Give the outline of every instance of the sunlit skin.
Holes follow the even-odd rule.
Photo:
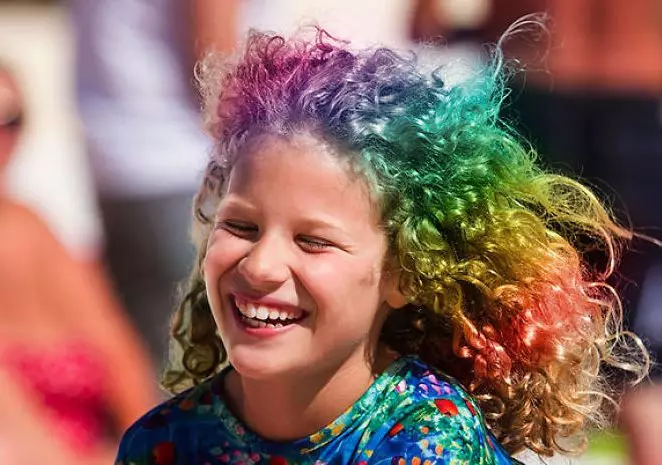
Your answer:
[[[265,138],[241,156],[233,168],[216,216],[216,227],[209,240],[204,267],[204,274],[213,313],[234,370],[226,377],[226,388],[235,411],[256,432],[270,439],[293,439],[313,433],[336,417],[357,400],[373,380],[378,334],[385,317],[391,309],[404,303],[397,290],[396,277],[383,271],[387,251],[386,238],[379,226],[379,213],[362,178],[349,172],[347,165],[308,138],[298,138],[293,143],[283,139]],[[234,302],[235,296],[303,313],[303,320],[276,330],[248,330],[238,317]]]

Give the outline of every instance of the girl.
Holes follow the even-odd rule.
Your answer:
[[[186,294],[173,319],[172,335],[181,348],[165,377],[164,386],[178,395],[142,418],[126,432],[119,449],[117,464],[296,463],[338,464],[361,463],[511,464],[510,454],[528,448],[545,455],[583,450],[586,425],[604,423],[613,394],[600,367],[611,364],[643,377],[647,371],[646,354],[620,326],[619,301],[603,280],[613,269],[621,241],[631,235],[615,223],[590,190],[574,180],[539,169],[534,156],[497,116],[503,97],[499,51],[492,65],[461,86],[446,88],[438,72],[423,72],[413,57],[385,49],[353,51],[321,30],[310,40],[303,35],[290,39],[252,31],[242,55],[233,62],[201,67],[211,131],[218,143],[194,206],[199,257]],[[582,254],[599,248],[607,252],[608,272],[588,269]]]

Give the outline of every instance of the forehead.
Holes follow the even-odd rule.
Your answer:
[[[296,198],[301,207],[315,205],[335,212],[339,210],[348,209],[347,213],[363,213],[375,217],[379,210],[373,199],[366,178],[355,170],[347,156],[314,138],[306,135],[289,138],[274,136],[264,136],[250,143],[235,160],[226,187],[226,195],[260,194],[282,200],[284,196]]]

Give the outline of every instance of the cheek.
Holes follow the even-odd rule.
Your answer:
[[[213,310],[217,310],[219,303],[219,289],[218,282],[219,278],[218,267],[215,257],[211,250],[208,250],[202,264],[202,274],[205,285],[208,300]]]
[[[365,288],[379,288],[381,280],[382,274],[382,267],[381,263],[372,263],[371,265],[361,269],[356,278],[359,285]]]
[[[208,300],[211,307],[214,318],[218,326],[222,327],[224,323],[221,315],[225,314],[223,312],[222,289],[224,280],[232,270],[239,257],[241,256],[241,251],[235,241],[212,237],[207,247],[207,251],[202,265],[203,277],[205,284]]]
[[[207,283],[208,287],[216,285],[221,277],[231,269],[245,253],[245,245],[240,241],[226,238],[217,232],[218,235],[211,238],[207,246],[207,250],[205,258],[203,262],[203,270],[205,282]]]
[[[340,311],[350,307],[365,314],[369,314],[378,308],[382,299],[380,281],[381,267],[355,261],[329,260],[323,262],[314,263],[307,267],[303,283],[319,306],[334,309]]]

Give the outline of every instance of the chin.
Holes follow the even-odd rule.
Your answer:
[[[237,373],[243,378],[257,380],[267,380],[272,378],[285,376],[293,372],[301,370],[301,364],[280,355],[271,351],[261,351],[251,347],[236,347],[228,351],[228,358],[230,363]]]

